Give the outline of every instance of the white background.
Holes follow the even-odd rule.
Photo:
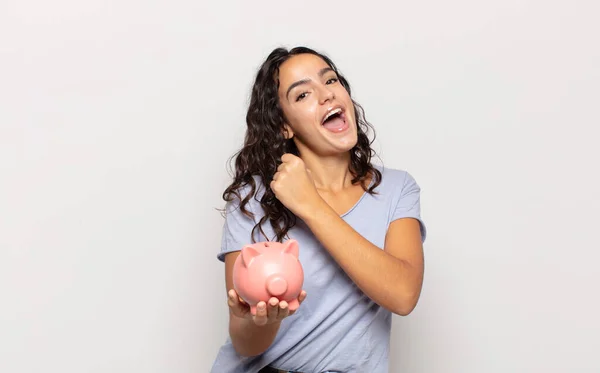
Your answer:
[[[600,7],[596,1],[473,0],[380,2],[314,1],[211,2],[193,1],[1,1],[0,10],[0,371],[4,373],[60,372],[64,373],[207,372],[227,333],[223,266],[215,257],[220,245],[222,192],[228,181],[226,162],[243,141],[245,109],[255,71],[273,47],[307,45],[330,55],[347,77],[377,132],[376,149],[387,166],[409,170],[422,187],[422,211],[430,233],[426,246],[426,275],[422,299],[412,315],[394,318],[391,372],[431,373],[554,372],[599,372],[600,326],[600,249],[596,230],[600,221],[599,133],[600,117],[600,28],[597,23]]]

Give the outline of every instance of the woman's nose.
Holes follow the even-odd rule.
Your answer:
[[[333,100],[335,97],[335,95],[333,91],[328,88],[328,87],[325,86],[320,89],[320,102],[323,103]]]

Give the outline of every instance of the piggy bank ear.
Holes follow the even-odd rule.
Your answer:
[[[295,239],[290,239],[284,244],[284,248],[282,252],[290,254],[297,258],[299,257],[299,248],[298,243]]]
[[[242,261],[245,266],[248,267],[252,259],[260,255],[260,251],[259,253],[253,246],[247,245],[243,247],[241,251]]]

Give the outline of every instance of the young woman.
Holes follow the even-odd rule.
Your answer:
[[[223,193],[227,203],[221,250],[217,257],[225,263],[229,311],[229,338],[221,348],[211,370],[215,373],[298,372],[312,373],[333,372],[388,373],[389,340],[392,314],[407,315],[415,308],[420,295],[423,278],[423,243],[426,231],[420,217],[420,188],[412,176],[404,171],[371,164],[373,153],[368,135],[369,127],[361,107],[352,99],[349,84],[329,58],[308,48],[299,47],[291,50],[275,49],[261,66],[254,84],[247,117],[247,131],[243,147],[236,156],[234,181]],[[232,266],[244,244],[268,240],[284,242],[294,238],[299,244],[300,258],[305,274],[304,289],[299,297],[300,307],[291,313],[287,303],[273,298],[260,304],[254,317],[232,288]]]

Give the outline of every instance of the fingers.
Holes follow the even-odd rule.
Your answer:
[[[300,165],[302,161],[301,158],[290,153],[285,153],[281,158],[281,162],[277,168],[275,173],[273,176],[271,186],[275,180],[276,181],[296,167],[296,166]]]
[[[235,291],[233,290],[229,290],[229,291],[227,294],[227,305],[232,308],[235,307],[235,306],[238,301],[237,297],[235,295]]]
[[[271,181],[270,186],[271,190],[277,195],[278,191],[279,193],[279,188],[276,180],[275,178]]]
[[[305,300],[307,295],[304,290],[299,294],[298,298],[290,303],[285,301],[280,302],[277,298],[273,297],[267,302],[261,301],[256,306],[256,313],[251,316],[250,307],[233,289],[228,292],[228,305],[230,309],[236,316],[241,317],[252,318],[255,324],[260,326],[269,324],[280,321],[294,314],[298,308],[298,304],[300,304]]]
[[[307,295],[306,291],[302,290],[298,298],[298,300],[300,304],[305,300]]]
[[[278,311],[276,320],[280,321],[281,320],[282,320],[290,315],[290,312],[288,304],[286,301],[283,301],[279,303]]]
[[[255,324],[262,326],[262,325],[266,325],[268,321],[267,312],[267,307],[265,302],[262,301],[257,304],[256,313],[253,317]]]
[[[278,299],[273,297],[269,300],[268,311],[268,323],[272,323],[280,319],[279,316],[279,308],[280,304]]]
[[[283,174],[287,171],[288,171],[288,165],[284,163],[283,163],[279,165],[274,175],[273,176],[273,180],[276,180]]]
[[[296,162],[300,161],[300,158],[297,156],[293,154],[289,153],[286,153],[282,155],[281,160],[284,163],[292,162]]]
[[[286,177],[286,174],[278,171],[273,176],[273,178],[270,184],[271,189],[274,191],[278,191],[278,187],[279,183],[281,183],[280,179],[282,179]]]
[[[277,298],[273,297],[266,303],[261,301],[257,306],[257,313],[254,318],[254,322],[258,325],[262,325],[271,324],[275,322],[283,320],[285,317],[289,316],[289,311],[287,302],[284,301],[280,302]],[[264,312],[262,307],[264,304]]]
[[[301,304],[306,298],[307,293],[303,290],[299,295],[298,298],[290,302],[289,307],[290,308],[289,315],[290,316],[296,313],[299,308]]]
[[[236,293],[233,289],[228,292],[228,305],[230,309],[233,314],[239,317],[243,317],[248,311],[248,306]]]
[[[234,307],[238,304],[239,304],[239,300],[235,290],[230,290],[228,293],[228,306],[233,308]]]

